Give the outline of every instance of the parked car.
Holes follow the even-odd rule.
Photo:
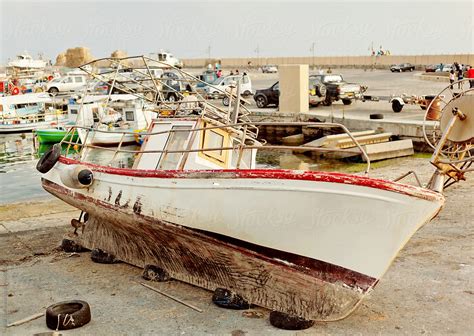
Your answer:
[[[213,83],[218,79],[217,74],[217,72],[213,70],[207,70],[197,77],[204,82],[198,82],[196,86],[198,88],[196,89],[201,89],[208,85]]]
[[[393,65],[390,68],[391,72],[398,72],[413,71],[415,70],[415,66],[410,63],[401,63],[403,64]]]
[[[262,65],[261,71],[262,69],[262,73],[277,73],[278,71],[278,69],[276,65],[264,65],[263,67]]]
[[[280,93],[279,88],[279,82],[277,82],[269,88],[265,89],[257,90],[254,97],[257,107],[263,108],[269,105],[279,105],[279,97]],[[326,86],[321,82],[319,78],[309,77],[309,106],[316,106],[325,101],[326,95]]]
[[[436,71],[439,67],[441,65],[437,64],[430,64],[432,65],[427,65],[425,68],[425,72],[436,72]]]
[[[56,78],[52,80],[46,84],[46,91],[53,94],[60,92],[65,92],[77,90],[85,86],[87,78],[85,75],[81,75],[69,75],[62,77]]]
[[[218,78],[215,82],[204,87],[205,95],[208,97],[219,98],[225,95],[224,94],[223,91],[225,91],[229,88],[231,84],[237,83],[238,80],[240,84],[240,91],[242,95],[247,96],[253,94],[251,78],[247,75],[231,75],[227,76]]]
[[[453,65],[451,64],[440,64],[440,65],[436,71],[434,72],[449,72],[453,69]]]
[[[359,84],[353,83],[347,83],[340,74],[320,74],[318,75],[311,75],[310,78],[318,79],[321,83],[325,85],[326,89],[326,93],[324,103],[326,105],[331,105],[333,101],[337,101],[342,100],[344,105],[349,105],[356,99],[362,98],[362,94],[367,88]]]

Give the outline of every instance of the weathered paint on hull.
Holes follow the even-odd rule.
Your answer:
[[[134,212],[130,213],[120,206],[93,199],[49,181],[43,179],[43,186],[47,191],[66,202],[90,214],[90,218],[80,240],[83,245],[89,249],[100,248],[113,254],[121,260],[140,267],[150,264],[156,265],[166,270],[173,278],[211,290],[222,287],[235,290],[251,303],[275,310],[317,321],[333,321],[343,319],[351,313],[378,280],[359,274],[355,274],[349,270],[338,269],[334,272],[347,272],[339,276],[346,281],[337,280],[337,273],[330,283],[321,279],[328,276],[325,269],[313,270],[249,250],[215,238],[204,233],[177,225],[160,221],[140,214],[139,204],[134,204]],[[346,285],[349,277],[354,277],[353,282],[364,283],[364,288]]]

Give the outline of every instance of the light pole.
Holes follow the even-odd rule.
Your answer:
[[[254,50],[257,56],[257,66],[261,66],[260,62],[260,58],[259,53],[260,55],[260,49],[258,43],[257,46],[255,50]]]
[[[315,68],[315,42],[313,42],[311,46],[310,50],[312,53],[312,67],[314,71]]]

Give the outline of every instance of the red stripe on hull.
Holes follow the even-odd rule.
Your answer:
[[[211,178],[222,179],[234,178],[257,179],[277,179],[309,181],[348,184],[378,189],[399,193],[432,201],[444,201],[444,197],[440,194],[430,190],[380,179],[376,179],[362,176],[332,172],[294,171],[290,170],[262,169],[243,169],[221,170],[144,170],[124,168],[107,167],[80,161],[61,156],[59,160],[61,163],[69,165],[74,164],[82,164],[90,167],[95,171],[108,174],[126,176],[145,178],[174,178],[207,179]]]

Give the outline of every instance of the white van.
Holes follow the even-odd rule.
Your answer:
[[[215,82],[204,87],[204,90],[207,96],[216,97],[220,97],[224,95],[224,91],[229,88],[230,84],[236,84],[238,80],[240,84],[240,90],[241,94],[245,96],[249,95],[253,95],[252,83],[250,77],[247,75],[229,75],[231,76],[222,77],[218,78]]]
[[[52,80],[46,84],[46,91],[50,93],[66,92],[75,90],[83,88],[86,84],[87,76],[82,74],[72,74],[57,78]]]

